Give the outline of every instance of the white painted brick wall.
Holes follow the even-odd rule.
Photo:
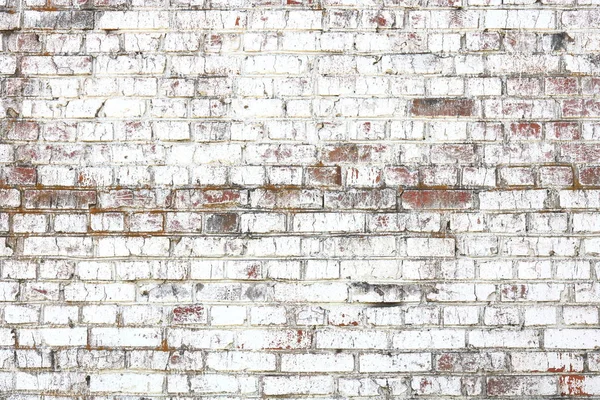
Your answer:
[[[107,399],[296,399],[513,398],[537,400],[581,396],[600,399],[600,261],[600,63],[600,12],[590,0],[141,0],[0,0],[0,387],[0,398],[10,400]]]

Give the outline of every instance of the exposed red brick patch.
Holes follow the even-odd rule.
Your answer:
[[[495,376],[487,378],[487,396],[520,396],[518,397],[536,395],[544,396],[556,394],[556,380],[549,379],[545,376]]]
[[[487,382],[487,394],[491,396],[497,396],[505,394],[510,391],[511,386],[511,382],[505,377],[498,377],[500,378],[490,377]]]
[[[341,169],[338,165],[334,167],[308,167],[306,170],[306,184],[309,186],[338,186],[342,184],[342,180]]]
[[[433,98],[429,98],[427,99],[414,99],[412,103],[411,115],[420,116],[471,116],[475,114],[475,102],[471,99],[455,99]]]
[[[521,140],[532,140],[541,139],[542,135],[542,126],[538,123],[523,122],[521,123],[515,123],[511,124],[510,129],[510,134],[511,138]]]
[[[591,396],[584,391],[585,385],[585,376],[581,375],[567,375],[559,377],[559,381],[560,391],[561,396]]]
[[[4,170],[4,174],[1,178],[0,182],[10,185],[35,185],[36,181],[36,169],[31,167],[6,167]]]
[[[438,364],[437,366],[438,370],[445,371],[449,371],[453,370],[454,367],[453,362],[453,358],[451,354],[446,353],[441,356],[438,360]]]
[[[579,182],[583,185],[596,186],[600,185],[600,167],[584,167],[580,169],[579,176]]]
[[[552,95],[561,95],[578,94],[578,82],[577,78],[573,77],[551,77],[546,79],[545,83],[546,85],[546,93]]]
[[[35,140],[38,138],[40,131],[40,126],[37,122],[25,121],[20,121],[8,120],[1,124],[2,131],[5,132],[7,138],[11,140],[21,140],[28,141]]]
[[[565,100],[562,107],[563,117],[600,117],[600,101],[596,100],[591,100],[573,99],[571,100]]]
[[[594,163],[600,161],[600,145],[596,144],[564,144],[560,146],[560,157],[561,161],[564,161],[578,163]]]
[[[358,149],[357,145],[351,144],[341,144],[343,145],[328,146],[324,149],[322,157],[324,162],[356,162],[358,159]]]
[[[563,140],[577,140],[581,138],[581,134],[580,129],[578,124],[573,122],[554,122],[546,124],[546,131],[545,135],[546,139]]]
[[[402,195],[402,204],[404,208],[413,209],[466,209],[471,208],[473,195],[471,191],[457,190],[407,190]]]
[[[178,323],[195,323],[204,322],[205,318],[205,310],[203,306],[199,305],[192,305],[188,306],[184,306],[176,307],[173,310],[173,322]]]
[[[401,186],[416,186],[418,183],[418,171],[409,169],[409,168],[401,166],[396,167],[386,167],[384,170],[384,178],[386,185]]]
[[[215,204],[228,203],[234,200],[239,199],[239,192],[233,191],[223,190],[225,191],[207,191],[203,193],[203,197],[208,204]]]

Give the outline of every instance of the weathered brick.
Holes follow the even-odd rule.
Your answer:
[[[462,116],[472,116],[476,114],[476,103],[471,99],[457,99],[459,100],[449,99],[436,98],[432,99],[417,99],[412,101],[412,113],[416,116],[427,116],[431,117],[440,116],[453,116],[457,117]]]
[[[600,146],[598,57],[600,17],[593,0],[543,0],[537,9],[534,0],[209,0],[56,2],[0,0],[2,103],[0,107],[0,271],[0,392],[11,398],[50,396],[252,398],[403,398],[407,397],[542,398],[600,396],[598,324],[600,233]]]
[[[472,192],[468,191],[454,190],[407,190],[402,193],[401,197],[403,207],[407,209],[467,209],[472,207]]]

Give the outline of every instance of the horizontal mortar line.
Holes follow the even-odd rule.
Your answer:
[[[526,310],[540,305],[557,309],[594,307],[598,302],[564,303],[559,303],[555,301],[522,301],[508,300],[498,301],[491,307],[489,301],[474,301],[470,300],[458,301],[430,301],[422,302],[418,300],[413,301],[371,302],[359,302],[287,301],[257,301],[253,302],[229,300],[217,301],[205,301],[201,300],[173,302],[136,302],[97,300],[88,300],[86,301],[31,301],[32,305],[46,306],[77,307],[92,305],[112,305],[124,308],[132,308],[142,306],[153,308],[199,305],[208,307],[215,306],[232,306],[260,308],[265,307],[297,308],[303,306],[314,306],[362,310],[367,309],[386,309],[390,308],[401,309],[409,308],[414,309],[435,307],[439,309],[453,307],[469,307],[481,309],[488,307],[492,309],[517,309]],[[408,326],[418,330],[425,328],[436,328],[453,329],[457,328],[472,329],[476,327],[482,328],[497,329],[505,325],[486,325],[477,321],[477,323],[453,324],[425,324],[421,325],[413,324],[398,325],[394,324],[363,324],[362,328],[378,329],[387,327],[396,329]],[[560,329],[580,328],[585,329],[597,329],[597,325],[581,323],[577,325],[560,325]],[[527,325],[528,329],[554,329],[558,327],[557,323],[539,324]],[[288,325],[284,324],[272,325],[257,325],[250,325],[257,329],[270,327],[274,330],[303,325]],[[197,326],[193,323],[188,324],[160,325],[163,327],[192,328]],[[31,324],[15,323],[6,323],[6,326],[14,326],[18,328],[29,328]],[[51,328],[62,327],[68,324],[61,324],[45,323],[39,327]],[[30,302],[4,302],[3,305],[27,306]],[[148,326],[144,323],[134,323],[121,326],[130,328]],[[196,324],[201,327],[213,328],[208,322]],[[521,324],[506,325],[517,330],[520,329]],[[329,324],[315,326],[329,327],[336,326]],[[116,327],[111,323],[101,325],[104,326]],[[92,322],[93,327],[101,326]],[[243,328],[248,326],[234,325]]]
[[[371,237],[378,238],[384,237],[407,238],[452,239],[466,237],[488,237],[529,239],[572,238],[600,238],[598,231],[583,232],[579,233],[559,232],[510,233],[484,232],[430,231],[397,231],[393,230],[385,231],[370,231],[350,230],[336,231],[318,230],[301,232],[297,231],[285,231],[269,233],[251,232],[225,232],[213,233],[191,232],[161,232],[145,231],[129,231],[117,232],[103,231],[83,233],[79,232],[55,233],[48,232],[44,233],[32,232],[6,233],[0,232],[0,237],[53,238],[119,237],[163,237],[175,239],[180,238],[212,238],[233,239],[242,238],[246,239],[263,238],[304,238],[308,236],[319,239],[352,237],[367,238]],[[412,215],[418,214],[408,213]]]
[[[330,260],[339,261],[373,261],[377,260],[400,261],[404,260],[413,261],[430,261],[431,256],[391,257],[385,258],[378,256],[372,256],[368,258],[354,258],[342,259],[338,257],[334,257],[316,256],[312,258],[294,257],[289,256],[281,258],[271,256],[259,257],[258,256],[240,257],[206,255],[198,258],[204,261],[288,261],[326,261]],[[146,261],[192,261],[194,258],[176,258],[167,255],[160,257],[126,256],[111,257],[109,260],[100,260],[103,261],[129,261],[133,262]],[[492,261],[499,257],[477,257],[455,256],[446,256],[444,257],[435,257],[434,262],[443,261],[455,260]],[[553,257],[544,257],[544,260],[558,262],[567,260],[586,261],[594,261],[600,258],[593,256],[589,257],[581,256],[555,256]],[[41,256],[23,256],[17,255],[13,257],[2,257],[9,258],[19,261],[31,259],[41,261]],[[532,261],[531,256],[508,256],[507,259],[519,261]],[[67,256],[43,256],[44,259],[59,260],[69,261],[71,258]],[[540,281],[551,280],[554,278],[513,278],[517,280],[531,281],[535,282]],[[89,256],[76,259],[72,261],[93,261],[97,258]],[[568,279],[564,278],[562,279],[570,282],[579,280],[586,281],[591,281],[591,278],[578,278]],[[341,278],[325,278],[321,279],[315,279],[315,281],[331,280],[337,280]],[[444,278],[442,280],[450,282],[459,281],[454,279]],[[211,281],[222,279],[220,278],[204,278]],[[420,279],[416,281],[430,281],[436,279]],[[161,280],[182,280],[180,279],[158,279]],[[496,278],[490,281],[504,281]]]
[[[386,308],[430,308],[435,307],[440,308],[447,307],[464,306],[473,303],[473,308],[489,307],[489,301],[433,301],[421,302],[417,300],[413,301],[374,302],[346,302],[340,301],[336,302],[312,301],[257,301],[253,302],[229,300],[217,301],[204,301],[200,300],[172,302],[135,302],[104,300],[88,300],[86,301],[61,301],[33,302],[33,305],[45,306],[78,307],[92,305],[112,305],[124,308],[133,308],[143,306],[150,308],[189,306],[232,306],[261,308],[266,307],[295,308],[303,306],[315,306],[330,307],[336,309],[340,308],[367,309],[375,308],[379,309]],[[532,301],[528,302],[502,301],[492,308],[526,309],[539,303],[546,307],[562,308],[569,307],[585,307],[592,303],[557,303]],[[465,329],[473,329],[478,324],[448,324],[442,325],[449,328],[461,327]],[[275,330],[285,328],[284,324],[274,325],[258,325],[252,325],[255,329],[269,327]],[[556,324],[538,324],[531,325],[531,329],[552,328]],[[27,306],[29,302],[8,302],[4,305]],[[190,328],[194,327],[194,323],[189,324],[181,323],[172,325],[179,328],[184,327]],[[42,327],[58,327],[68,325],[65,323],[61,324],[45,323]],[[147,323],[131,323],[121,327],[141,327]],[[9,325],[23,328],[27,327],[22,323],[15,324],[6,323]],[[206,322],[197,324],[207,329],[212,327]],[[395,326],[395,324],[381,324],[372,327],[387,326]],[[422,329],[422,325],[410,325],[416,329]],[[489,328],[498,328],[498,325],[484,325]],[[518,330],[520,324],[510,326]],[[585,325],[589,329],[595,325]],[[116,326],[111,323],[107,325]]]
[[[267,277],[254,279],[226,277],[204,278],[200,277],[190,278],[188,273],[186,278],[136,278],[130,279],[116,278],[106,279],[58,278],[19,278],[3,277],[0,282],[29,284],[34,283],[62,283],[67,285],[75,283],[90,284],[149,284],[153,283],[162,284],[193,284],[197,283],[212,284],[247,284],[251,285],[262,284],[279,284],[312,285],[336,283],[343,284],[354,284],[366,281],[374,285],[380,284],[393,286],[414,285],[429,285],[442,284],[446,285],[463,284],[471,284],[476,285],[480,284],[513,285],[517,284],[530,285],[536,284],[543,285],[565,285],[569,284],[576,285],[593,285],[598,282],[592,278],[542,278],[538,279],[532,278],[458,278],[454,279],[441,277],[435,278],[425,278],[421,279],[396,277],[383,277],[360,275],[354,277],[313,279],[291,278],[271,278]],[[527,300],[519,300],[518,303],[527,303]],[[556,302],[559,300],[544,300],[548,302]],[[94,259],[93,260],[102,264],[102,260]],[[485,304],[490,303],[485,300],[480,300]],[[572,304],[586,303],[577,301]],[[378,270],[373,267],[373,274]],[[410,270],[417,270],[417,266]],[[205,300],[208,302],[217,300]],[[78,276],[74,271],[73,275]],[[477,304],[476,300],[472,301]]]

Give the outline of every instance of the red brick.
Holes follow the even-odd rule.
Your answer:
[[[472,199],[473,195],[471,191],[457,190],[406,190],[401,196],[403,208],[408,209],[468,209],[472,207]]]
[[[6,184],[11,185],[36,185],[36,169],[31,167],[6,167],[3,172],[4,172],[2,179]]]
[[[521,123],[515,123],[511,124],[510,129],[510,135],[511,139],[518,140],[536,140],[541,139],[542,135],[542,128],[539,123],[527,122],[523,122]]]
[[[545,124],[545,135],[546,139],[553,140],[576,140],[580,139],[581,135],[580,127],[577,123],[573,122],[553,122]]]
[[[586,377],[583,375],[564,375],[559,378],[560,394],[562,396],[591,396],[584,391]]]
[[[416,186],[418,183],[418,171],[401,166],[391,166],[385,168],[383,172],[384,176],[384,181],[386,185],[391,186]]]
[[[588,186],[600,186],[600,167],[584,167],[580,168],[579,173],[579,181],[581,185]]]
[[[9,120],[2,123],[2,131],[6,133],[6,138],[10,140],[25,141],[30,141],[37,140],[39,136],[40,131],[40,127],[38,123],[34,122],[26,121],[15,121]]]
[[[563,101],[562,106],[563,117],[600,117],[600,100],[592,100],[574,99],[572,100],[567,100]]]
[[[579,163],[592,163],[600,161],[600,144],[586,144],[578,143],[576,144],[564,144],[560,146],[560,155],[559,157],[560,161]]]
[[[306,185],[310,187],[313,186],[317,187],[338,186],[342,184],[342,180],[341,169],[338,165],[334,167],[308,167],[306,170]]]
[[[327,146],[323,148],[321,157],[323,162],[333,163],[344,162],[358,162],[358,149],[357,145],[351,144],[340,144],[342,145]]]
[[[540,184],[543,186],[569,186],[573,185],[573,171],[572,167],[568,166],[549,166],[547,167],[541,167],[539,171],[540,177]]]
[[[546,78],[545,82],[546,94],[553,95],[572,95],[578,93],[578,82],[577,78],[573,77],[549,77],[551,78]]]
[[[203,305],[187,305],[185,306],[179,306],[174,308],[172,312],[173,314],[173,318],[172,320],[174,324],[185,324],[192,323],[190,324],[206,323],[206,311]]]

